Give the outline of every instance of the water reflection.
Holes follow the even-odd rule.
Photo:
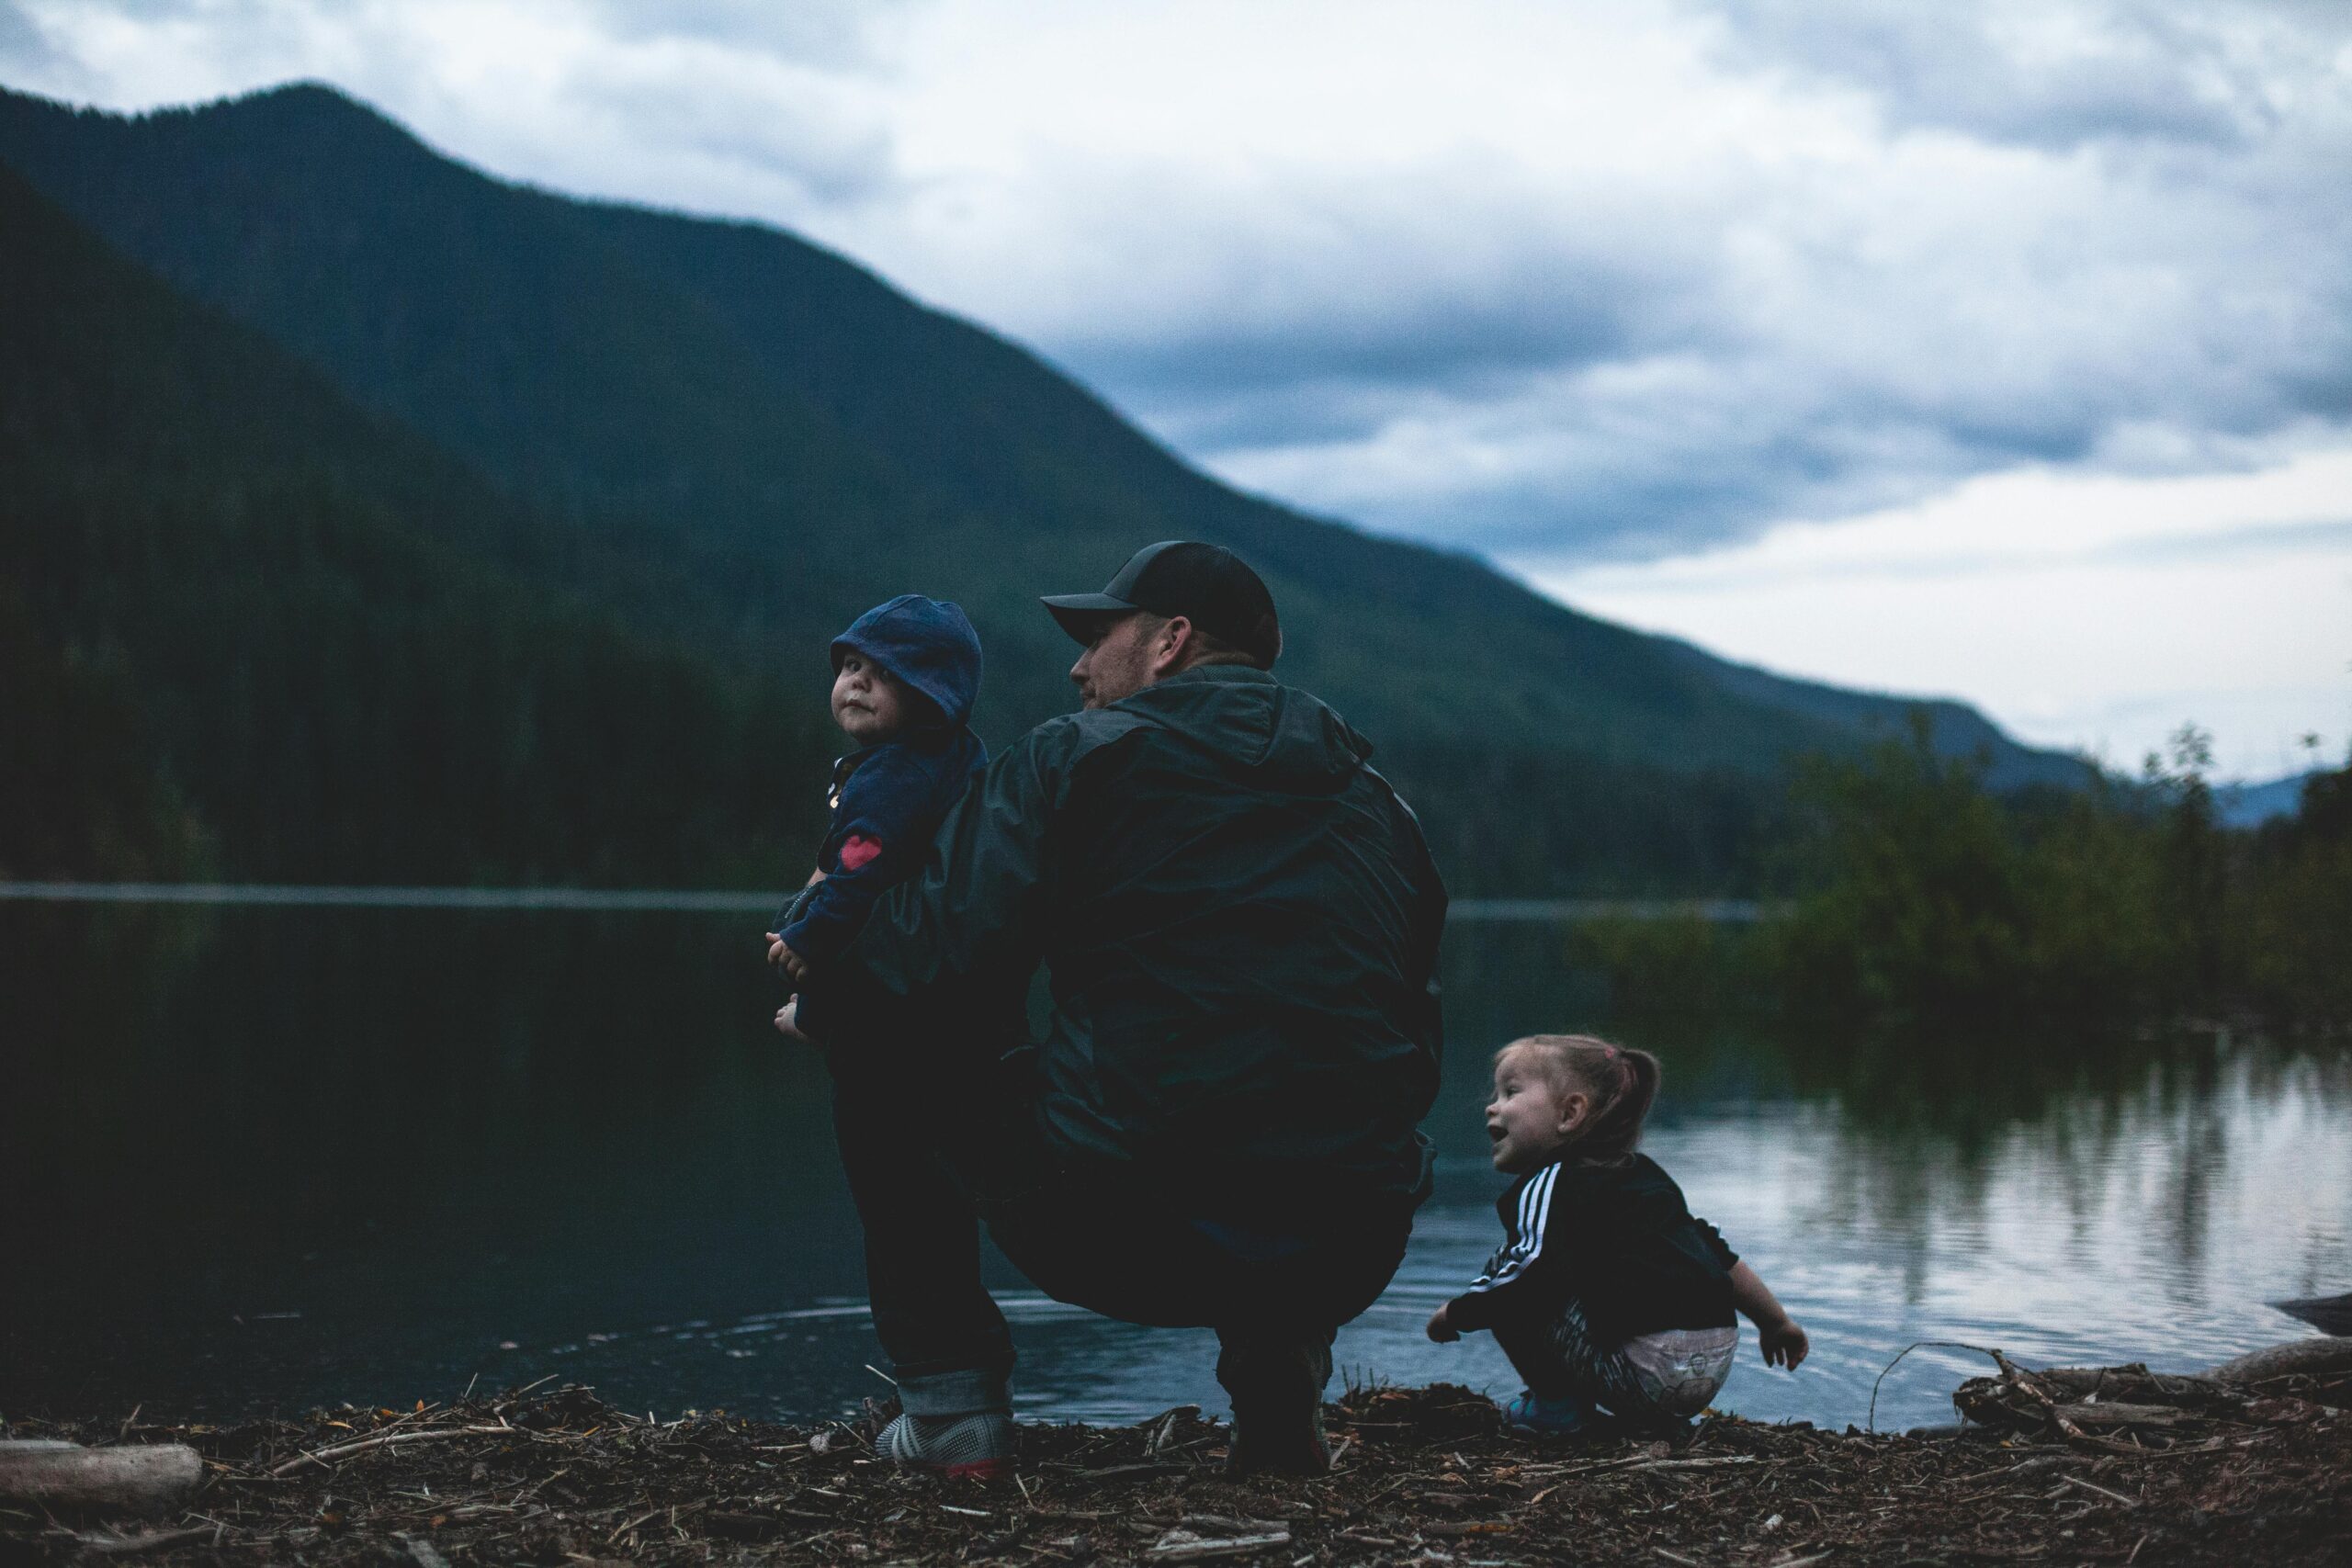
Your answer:
[[[0,1027],[10,1077],[1,1104],[0,1406],[225,1414],[323,1401],[427,1397],[554,1373],[594,1382],[629,1405],[830,1412],[876,1390],[852,1215],[832,1161],[820,1071],[764,1027],[773,1001],[736,918],[420,911],[0,908]],[[1668,1075],[1650,1147],[1814,1330],[1816,1359],[1793,1379],[1743,1359],[1722,1402],[1750,1415],[1859,1422],[1878,1371],[1913,1339],[1960,1339],[2032,1358],[2192,1366],[2303,1331],[2261,1302],[2352,1286],[2352,1065],[2246,1040],[1851,1034],[1605,1017],[1606,990],[1549,928],[1486,925],[1450,936],[1446,976],[1454,1058],[1431,1130],[1441,1143],[1440,1187],[1389,1297],[1343,1335],[1338,1355],[1356,1374],[1508,1387],[1509,1371],[1482,1337],[1444,1348],[1419,1338],[1420,1319],[1477,1268],[1496,1235],[1479,1115],[1487,1052],[1518,1032],[1599,1025],[1664,1057]],[[1207,1335],[1112,1325],[1034,1297],[1000,1264],[1023,1356],[1022,1409],[1063,1418],[1134,1418],[1177,1402],[1217,1404]],[[1887,1380],[1881,1423],[1948,1419],[1948,1388],[1977,1365],[1964,1351],[1920,1351]]]

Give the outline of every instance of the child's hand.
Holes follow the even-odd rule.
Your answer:
[[[806,1041],[807,1037],[798,1028],[797,1019],[798,1001],[797,998],[777,1010],[774,1021],[775,1029],[786,1037]]]
[[[1735,1308],[1756,1325],[1762,1354],[1767,1364],[1783,1366],[1792,1371],[1807,1356],[1810,1345],[1804,1331],[1786,1311],[1748,1263],[1741,1259],[1730,1270],[1729,1280]]]
[[[1805,1331],[1792,1319],[1784,1315],[1772,1326],[1758,1325],[1758,1337],[1766,1365],[1780,1365],[1792,1371],[1805,1359],[1809,1351],[1809,1341]]]
[[[1428,1337],[1434,1342],[1450,1343],[1460,1339],[1462,1334],[1450,1324],[1447,1305],[1442,1305],[1429,1318],[1425,1330]]]
[[[805,982],[808,973],[808,962],[782,941],[778,933],[765,933],[771,944],[767,953],[767,960],[770,964],[781,966],[791,980],[797,984]]]

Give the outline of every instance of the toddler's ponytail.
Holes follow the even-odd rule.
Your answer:
[[[1542,1034],[1513,1043],[1540,1050],[1548,1066],[1589,1098],[1593,1109],[1578,1129],[1566,1157],[1583,1165],[1621,1165],[1636,1151],[1661,1080],[1658,1059],[1645,1051],[1620,1046],[1594,1036]]]

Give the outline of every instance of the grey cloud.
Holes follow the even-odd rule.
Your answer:
[[[2095,467],[2134,427],[2154,425],[2215,450],[2309,422],[2344,426],[2352,376],[2352,288],[2324,264],[2340,224],[2306,233],[2250,220],[2240,232],[2197,254],[2152,256],[2157,304],[2034,293],[2031,278],[1973,300],[1942,293],[1950,279],[1906,280],[1849,309],[1837,276],[1809,276],[1804,296],[1759,335],[1757,320],[1730,313],[1702,280],[1683,310],[1636,297],[1586,335],[1547,336],[1539,303],[1498,307],[1469,333],[1437,312],[1386,345],[1396,359],[1349,357],[1328,341],[1290,348],[1300,372],[1287,382],[1237,356],[1223,333],[1182,333],[1141,377],[1119,358],[1077,362],[1175,444],[1244,482],[1379,526],[1501,553],[1558,553],[1601,558],[1659,554],[1738,539],[1786,516],[1837,516],[1919,499],[1971,475],[2027,464]],[[1663,355],[1694,368],[1656,390],[1638,391],[1646,358]],[[1392,433],[1419,426],[1440,433],[1396,458]],[[1973,310],[1999,323],[1999,335],[1976,340],[1964,323]],[[1425,457],[1429,468],[1384,489],[1390,467]],[[1918,330],[1902,315],[1954,315]],[[1884,332],[1858,348],[1845,333]]]
[[[1704,7],[1728,27],[1724,57],[1735,66],[1766,63],[1864,90],[1894,127],[1951,129],[1988,140],[2057,151],[2109,139],[2145,139],[2233,146],[2276,121],[2260,76],[2245,63],[2226,25],[2240,18],[2279,18],[2308,33],[2315,50],[2343,23],[2316,7],[2215,6],[2187,16],[2179,6],[2142,1],[2075,11],[2073,50],[2033,49],[2004,38],[1999,7],[1921,6],[1911,0],[1719,0]],[[2011,19],[2049,20],[2058,15],[2045,6],[2011,13]]]
[[[296,74],[323,74],[422,130],[459,155],[495,163],[503,173],[565,186],[657,199],[728,197],[749,186],[772,202],[780,180],[809,207],[842,207],[883,199],[900,186],[890,130],[871,112],[852,112],[847,86],[880,69],[869,41],[876,21],[907,9],[911,0],[816,0],[780,6],[752,0],[589,0],[580,8],[596,34],[562,72],[547,77],[555,102],[573,113],[551,126],[480,92],[456,90],[427,33],[412,27],[398,0],[326,7],[311,36],[335,40],[328,53],[364,58],[365,66],[315,69],[279,51],[290,35],[278,0],[84,0],[133,27],[173,27],[198,39],[193,51],[257,88]],[[684,167],[666,188],[615,191],[613,171],[628,180],[674,152]],[[0,51],[8,42],[14,0],[0,0]]]
[[[2139,386],[2099,387],[2095,368],[2051,375],[2029,395],[1994,396],[1963,385],[1939,397],[1902,394],[1883,381],[1829,374],[1797,355],[1755,354],[1718,343],[1654,386],[1627,391],[1618,367],[1529,380],[1515,398],[1490,405],[1398,390],[1386,399],[1360,397],[1345,419],[1319,428],[1314,417],[1187,427],[1181,411],[1153,410],[1156,425],[1238,481],[1378,526],[1504,555],[1583,560],[1645,558],[1736,542],[1782,518],[1849,515],[1921,500],[1969,476],[2026,465],[2097,466],[2114,434],[2135,419],[2157,418],[2199,433],[2204,444],[2278,430],[2297,413],[2262,379],[2212,389],[2185,378],[2167,400]],[[1418,424],[1438,432],[1421,446],[1389,441],[1391,432]]]
[[[1776,515],[1843,515],[1919,499],[1989,464],[1987,457],[1928,423],[1888,418],[1860,403],[1840,409],[1792,395],[1788,407],[1756,407],[1752,381],[1729,374],[1659,404],[1631,408],[1567,395],[1530,404],[1514,428],[1473,424],[1445,445],[1491,445],[1513,454],[1510,472],[1459,485],[1417,485],[1409,473],[1385,494],[1376,477],[1387,472],[1375,447],[1332,450],[1303,474],[1278,455],[1241,448],[1211,457],[1212,465],[1246,482],[1302,497],[1317,507],[1382,528],[1498,554],[1579,560],[1641,559],[1713,546],[1751,534]]]
[[[1923,500],[1969,477],[2026,464],[2067,465],[2088,457],[2096,445],[2078,431],[1973,431],[1944,422],[1905,421],[1861,405],[1747,432],[1724,442],[1629,446],[1618,455],[1583,454],[1527,477],[1444,496],[1405,496],[1385,505],[1377,496],[1355,495],[1346,511],[1375,525],[1502,555],[1538,555],[1575,560],[1639,560],[1714,547],[1752,537],[1779,518],[1849,516]]]
[[[209,8],[207,0],[107,0],[107,10],[121,16],[142,20],[169,19],[198,14]]]
[[[1065,310],[1039,335],[1048,352],[1193,453],[1363,435],[1430,397],[1474,403],[1512,399],[1530,378],[1721,344],[1730,328],[1716,270],[1716,214],[1656,208],[1639,212],[1561,213],[1544,193],[1452,187],[1431,180],[1410,207],[1387,189],[1290,189],[1247,209],[1215,193],[1162,197],[1150,235],[1165,243],[1195,233],[1221,238],[1199,269],[1173,279],[1149,307]],[[1302,208],[1348,215],[1304,242],[1293,235],[1290,211]]]
[[[1714,547],[1752,536],[1773,515],[1845,515],[1924,498],[1978,468],[1982,462],[1928,431],[1834,429],[1781,430],[1737,441],[1628,453],[1483,491],[1464,502],[1407,503],[1389,525],[1499,555],[1544,553],[1587,561],[1646,559]],[[1914,455],[1898,468],[1862,468],[1842,449],[1848,443],[1909,447]]]
[[[1737,540],[1787,516],[1830,517],[1917,500],[1972,475],[2023,465],[2105,466],[2150,428],[2190,450],[2261,438],[2305,423],[2343,428],[2352,412],[2352,277],[2332,260],[2352,250],[2352,214],[2336,197],[2345,152],[2343,91],[2307,93],[2297,119],[2249,115],[2199,137],[2154,132],[2204,59],[2193,39],[2134,108],[2071,77],[2010,102],[1980,49],[1975,90],[2038,137],[2141,134],[2092,158],[1942,164],[1934,152],[1860,165],[1879,185],[1826,203],[1811,169],[1646,193],[1656,215],[1510,231],[1510,191],[1486,192],[1433,226],[1384,214],[1373,199],[1340,192],[1362,211],[1363,260],[1312,257],[1306,272],[1338,283],[1262,298],[1241,287],[1118,308],[1042,334],[1048,351],[1181,449],[1242,484],[1375,526],[1500,553],[1632,558]],[[1958,189],[1949,215],[1894,169],[1996,171],[2000,185]],[[1247,213],[1202,216],[1242,276],[1263,246]],[[1726,242],[1741,233],[1769,235],[1761,273]],[[1451,261],[1431,234],[1491,252],[1472,269]],[[1903,42],[1925,71],[1933,37],[1915,28]],[[1665,361],[1690,367],[1645,392],[1649,367]]]
[[[708,79],[613,79],[584,74],[566,84],[566,97],[627,127],[628,137],[646,148],[670,147],[742,165],[789,181],[817,203],[836,206],[879,199],[899,186],[893,139],[881,124],[853,122],[817,105],[785,100],[763,85],[748,86]]]
[[[1161,389],[1214,389],[1321,383],[1450,386],[1525,368],[1600,362],[1621,355],[1633,344],[1629,324],[1608,299],[1560,299],[1538,296],[1442,300],[1387,318],[1364,316],[1227,325],[1177,338],[1148,339],[1125,336],[1108,341],[1066,340],[1064,349],[1127,385]]]
[[[591,8],[611,38],[632,44],[668,37],[722,41],[815,66],[841,70],[868,70],[879,63],[871,41],[874,25],[892,13],[910,10],[928,0],[796,0],[781,5],[773,0],[662,0],[657,5],[639,0],[594,0]]]
[[[2138,366],[2115,366],[2107,344],[2075,348],[2054,328],[2047,339],[1983,345],[1987,358],[2041,355],[2025,367],[1961,364],[1921,385],[1905,375],[1904,355],[1970,352],[1967,342],[1888,348],[1897,363],[1830,367],[1820,358],[1831,323],[1758,344],[1744,323],[1686,311],[1661,357],[1686,368],[1644,390],[1643,306],[1587,336],[1545,334],[1539,308],[1497,309],[1487,332],[1447,332],[1425,317],[1365,356],[1308,333],[1253,340],[1247,359],[1217,331],[1182,335],[1138,376],[1131,359],[1064,356],[1175,446],[1243,482],[1378,526],[1502,553],[1551,552],[1605,558],[1653,555],[1737,539],[1787,515],[1836,516],[1917,499],[1975,473],[2023,465],[2095,462],[2119,429],[2149,420],[2217,439],[2258,435],[2311,416],[2341,422],[2340,385],[2317,372],[2345,363],[2346,335],[2323,300],[2302,299],[2308,327],[2259,343],[2215,306],[2211,344],[2137,342]],[[1392,433],[1418,427],[1438,432],[1421,449],[1430,469],[1406,472],[1390,487]],[[2285,290],[2246,307],[2275,313]],[[2165,322],[2140,328],[2162,340]]]
[[[1118,388],[1115,400],[1124,413],[1142,423],[1172,447],[1212,462],[1221,454],[1267,447],[1327,446],[1366,439],[1396,415],[1401,401],[1396,388],[1331,380],[1285,379],[1223,388],[1194,378],[1172,387],[1165,381],[1121,379],[1115,361],[1081,363],[1064,356],[1065,367],[1075,367],[1092,386]]]
[[[2104,562],[2132,563],[2169,560],[2240,559],[2257,555],[2335,549],[2352,545],[2352,520],[2284,524],[2119,543],[2098,552],[2089,558]]]
[[[36,23],[10,0],[0,0],[0,58],[19,79],[51,80],[59,74],[78,75],[66,57],[57,51]]]
[[[2120,540],[2060,558],[2069,566],[2123,567],[2177,562],[2229,563],[2278,555],[2335,553],[2352,544],[2352,520],[2267,525],[2254,527],[2217,528],[2174,536]],[[1771,582],[1852,580],[1890,581],[1936,581],[1965,576],[2008,576],[2019,570],[2020,559],[2014,554],[1990,551],[1972,553],[1962,547],[1917,559],[1877,558],[1768,568],[1744,567],[1743,581],[1759,586]]]

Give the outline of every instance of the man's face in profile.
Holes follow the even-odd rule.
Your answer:
[[[1095,709],[1114,703],[1152,682],[1151,643],[1159,624],[1157,618],[1136,612],[1103,620],[1069,673],[1078,686],[1083,708]]]

